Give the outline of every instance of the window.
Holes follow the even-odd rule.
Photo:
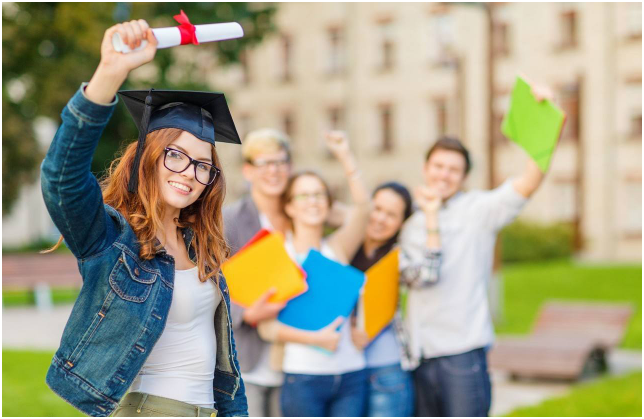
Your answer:
[[[284,34],[280,36],[281,64],[281,72],[280,77],[282,81],[286,82],[292,80],[292,41],[290,36]]]
[[[493,5],[491,3],[488,7],[493,7],[494,14],[494,21],[492,31],[494,51],[493,49],[494,56],[503,57],[507,57],[510,53],[510,41],[511,37],[508,12],[508,7],[497,3]]]
[[[388,71],[394,68],[395,63],[395,59],[394,28],[392,21],[388,20],[387,21],[383,21],[378,24],[378,29],[380,41],[378,68],[382,71]]]
[[[291,111],[287,111],[282,114],[282,129],[285,134],[293,141],[295,138],[295,125],[294,116]]]
[[[341,28],[333,27],[327,30],[329,50],[328,56],[327,71],[328,74],[333,75],[341,74],[343,72],[345,64],[345,45],[344,32]]]
[[[630,137],[635,140],[642,140],[642,115],[641,110],[633,113],[633,115],[631,118],[631,124]]]
[[[457,58],[455,52],[455,38],[453,17],[446,11],[442,11],[434,14],[431,19],[430,24],[430,61],[437,66],[444,66],[448,67],[455,66],[457,62]]]
[[[392,106],[389,104],[384,104],[379,107],[380,128],[381,150],[384,152],[392,152],[394,144],[393,133],[393,115]]]
[[[576,10],[571,9],[560,12],[560,49],[568,49],[575,48],[577,44],[578,19]]]
[[[564,124],[561,140],[569,140],[578,141],[580,132],[579,95],[579,87],[578,82],[564,86],[561,92],[561,106],[566,115],[566,120]]]
[[[626,23],[627,29],[627,37],[631,39],[641,39],[642,33],[642,3],[636,2],[638,3],[628,3],[627,19]]]
[[[494,47],[494,56],[507,57],[509,54],[509,25],[505,22],[501,22],[499,23],[495,23],[493,27]]]
[[[344,108],[337,106],[333,106],[328,109],[326,117],[326,128],[328,131],[337,130],[346,130],[344,118]],[[325,151],[325,157],[330,160],[335,159],[335,158],[326,145],[324,138],[323,141],[323,147]]]
[[[447,100],[444,98],[437,98],[432,101],[433,103],[434,118],[436,130],[436,138],[441,137],[447,134],[448,128],[448,121]]]
[[[345,130],[344,117],[344,112],[342,108],[338,107],[333,107],[328,110],[328,128],[331,130]]]

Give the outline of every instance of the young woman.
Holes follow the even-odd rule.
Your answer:
[[[339,318],[332,324],[318,332],[308,332],[295,329],[274,321],[259,325],[260,334],[266,339],[285,343],[282,367],[285,375],[281,398],[282,413],[286,416],[361,416],[364,412],[366,397],[365,362],[362,350],[356,348],[351,339],[351,330],[349,322]],[[302,263],[311,249],[319,250],[327,258],[346,264],[352,259],[360,244],[367,222],[369,199],[349,146],[346,136],[340,132],[333,132],[327,135],[327,144],[335,156],[341,163],[349,183],[353,204],[348,213],[347,222],[327,238],[323,237],[325,221],[328,217],[332,202],[330,191],[323,179],[313,172],[306,171],[291,176],[283,196],[284,211],[291,221],[293,234],[286,242],[287,250],[296,261]],[[329,350],[325,352],[314,346]],[[340,331],[335,330],[342,324]]]
[[[142,115],[139,141],[128,146],[119,160],[113,163],[101,188],[90,170],[91,157],[116,105],[116,93],[130,71],[154,59],[157,42],[145,21],[139,20],[113,26],[106,31],[101,46],[101,61],[89,84],[83,85],[62,111],[62,123],[42,165],[42,192],[50,215],[77,259],[84,282],[46,379],[52,390],[84,413],[94,416],[247,416],[247,405],[231,328],[228,289],[219,269],[228,252],[223,235],[221,208],[226,187],[213,141],[239,142],[222,94],[186,92],[124,92],[120,94],[137,120]],[[124,55],[114,51],[110,40],[116,32],[134,50],[145,38],[149,43],[144,49]]]
[[[414,411],[414,397],[413,378],[410,372],[403,369],[401,363],[409,369],[407,359],[409,351],[400,313],[394,322],[387,327],[370,343],[365,333],[356,328],[352,329],[354,341],[360,342],[359,346],[366,346],[365,352],[368,380],[367,417],[410,417]],[[399,233],[404,222],[412,213],[412,198],[407,188],[397,182],[390,182],[378,186],[373,193],[371,210],[363,244],[350,264],[365,272],[392,250],[396,244]],[[400,254],[400,263],[401,269],[400,282],[403,288],[429,286],[437,281],[440,256],[438,235],[434,234],[429,238],[432,251],[427,254],[425,263],[420,266],[408,263],[404,254]],[[417,201],[422,206],[429,224],[437,227],[440,200],[427,191],[419,190],[417,194]]]

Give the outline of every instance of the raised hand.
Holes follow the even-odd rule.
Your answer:
[[[116,69],[127,74],[132,70],[152,60],[156,54],[157,48],[157,41],[146,21],[142,19],[126,22],[115,25],[106,30],[101,46],[101,64],[108,66],[112,66]],[[140,46],[143,40],[149,41],[145,48],[125,54],[115,51],[112,42],[112,38],[115,33],[119,34],[123,42],[129,46],[132,50]]]
[[[338,160],[342,161],[350,156],[351,152],[348,139],[346,133],[343,131],[330,131],[325,135],[326,143],[329,149],[332,153]]]
[[[110,103],[118,90],[127,77],[130,71],[152,60],[156,54],[157,46],[157,41],[146,21],[142,20],[136,20],[115,25],[106,30],[101,45],[101,60],[85,91],[86,96],[93,102],[104,104]],[[132,48],[139,46],[144,39],[148,41],[147,46],[139,51],[123,54],[116,51],[112,44],[112,37],[117,32],[125,43]]]
[[[417,202],[420,207],[426,214],[430,213],[432,214],[437,213],[441,206],[442,200],[438,192],[426,186],[423,185],[418,187],[414,191],[414,196]]]

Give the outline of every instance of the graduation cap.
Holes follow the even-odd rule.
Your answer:
[[[129,192],[135,193],[138,187],[138,171],[141,157],[145,144],[145,139],[148,133],[164,128],[175,128],[187,131],[199,139],[214,145],[216,141],[237,144],[242,144],[237,132],[225,98],[223,93],[218,93],[191,91],[156,90],[144,90],[118,91],[118,93],[132,116],[139,131],[137,150],[128,186]]]

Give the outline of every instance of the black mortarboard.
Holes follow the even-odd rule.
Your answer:
[[[124,91],[118,92],[135,122],[139,131],[138,146],[128,186],[128,190],[133,193],[138,189],[138,169],[147,134],[162,128],[176,128],[189,132],[199,139],[215,145],[215,141],[237,144],[242,144],[237,132],[225,98],[223,93],[188,91],[152,90]]]

